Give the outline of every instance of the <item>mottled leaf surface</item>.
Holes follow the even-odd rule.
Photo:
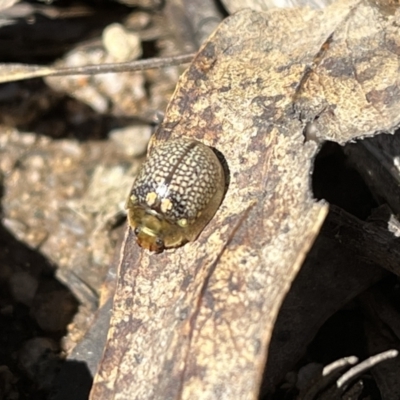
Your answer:
[[[91,395],[92,399],[248,399],[257,397],[272,330],[279,308],[319,230],[327,211],[327,206],[312,199],[310,184],[313,160],[318,148],[318,142],[305,140],[303,133],[306,123],[313,122],[318,136],[342,142],[396,126],[398,115],[394,115],[397,77],[387,75],[395,72],[393,51],[396,31],[393,14],[385,15],[380,22],[392,26],[385,38],[392,38],[390,50],[384,46],[387,79],[377,73],[377,68],[360,83],[360,72],[355,72],[354,60],[361,60],[364,50],[366,59],[378,61],[372,54],[372,43],[383,37],[375,28],[367,29],[365,42],[356,42],[352,29],[380,15],[380,9],[363,3],[340,2],[323,11],[303,10],[275,10],[265,13],[245,11],[226,19],[204,45],[180,81],[168,109],[163,123],[154,137],[151,146],[176,137],[191,137],[202,141],[218,150],[226,161],[229,179],[226,195],[217,214],[195,242],[160,254],[151,254],[136,245],[134,235],[129,230],[122,248],[118,282],[110,331],[104,356]],[[394,94],[388,102],[387,92]],[[384,117],[379,123],[377,115]]]
[[[308,121],[314,121],[315,127],[321,138],[335,141],[343,144],[357,137],[364,137],[381,132],[393,132],[400,124],[399,104],[400,92],[399,82],[400,58],[400,37],[399,33],[400,13],[395,5],[391,7],[376,4],[375,6],[368,2],[360,2],[351,11],[326,42],[305,76],[298,91],[296,106],[300,114]]]

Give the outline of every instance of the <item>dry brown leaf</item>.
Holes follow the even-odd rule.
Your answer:
[[[304,77],[297,95],[296,107],[301,116],[308,121],[314,121],[315,127],[321,138],[335,141],[343,144],[357,137],[365,137],[381,132],[393,132],[400,125],[399,100],[400,96],[399,77],[400,34],[399,36],[400,10],[397,6],[375,6],[368,2],[360,2],[348,15],[327,41],[316,58],[313,65]]]
[[[163,124],[155,136],[152,146],[171,137],[193,137],[213,146],[222,153],[229,169],[230,182],[224,201],[216,216],[196,241],[180,248],[157,255],[141,250],[130,231],[122,248],[119,276],[107,346],[91,395],[91,399],[253,399],[257,396],[272,330],[279,308],[326,215],[327,206],[313,201],[310,189],[310,176],[313,158],[319,146],[313,141],[304,141],[303,130],[306,121],[314,121],[321,137],[331,137],[341,142],[378,131],[380,127],[391,129],[398,124],[398,115],[393,114],[395,99],[381,96],[372,106],[385,116],[378,127],[377,115],[368,108],[351,136],[353,109],[366,110],[365,103],[352,104],[348,96],[337,95],[341,82],[349,88],[358,88],[355,76],[335,77],[344,62],[327,64],[326,54],[337,56],[341,37],[352,34],[352,19],[362,18],[357,14],[377,16],[378,10],[360,3],[340,2],[324,11],[300,10],[276,10],[266,13],[245,11],[225,20],[200,51],[180,82],[168,109]],[[342,45],[342,59],[353,55]],[[387,16],[385,21],[394,29],[393,16]],[[386,90],[378,79],[374,85],[381,90]],[[301,122],[294,109],[307,118]],[[316,98],[307,90],[313,88]],[[390,77],[384,81],[393,85]]]

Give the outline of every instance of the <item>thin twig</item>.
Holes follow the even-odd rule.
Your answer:
[[[337,380],[337,387],[345,390],[348,384],[358,376],[367,370],[380,363],[389,359],[397,357],[398,351],[394,349],[372,356],[350,369]]]
[[[88,65],[68,68],[56,67],[45,67],[37,65],[17,64],[0,64],[0,83],[15,81],[40,77],[53,76],[82,75],[87,75],[107,73],[130,72],[178,65],[190,62],[194,58],[195,54],[188,54],[169,57],[157,58],[153,58],[142,60],[123,63],[114,63],[95,65]]]
[[[338,360],[328,365],[323,369],[322,373],[322,377],[312,385],[302,397],[301,396],[302,400],[314,400],[320,392],[326,389],[334,383],[343,370],[354,364],[358,362],[357,357],[353,356],[349,356]]]
[[[358,358],[354,356],[347,356],[349,357],[344,357],[331,363],[324,367],[322,374],[323,376],[327,376],[335,372],[341,371],[344,368],[354,365],[358,362]]]

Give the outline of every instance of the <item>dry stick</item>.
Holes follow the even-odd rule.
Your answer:
[[[343,370],[354,364],[358,362],[357,357],[353,356],[348,356],[350,357],[345,357],[334,362],[323,368],[322,377],[311,386],[303,396],[301,400],[314,400],[320,392],[331,386],[333,382],[335,382],[340,375]]]
[[[351,365],[355,365],[358,361],[358,358],[354,356],[348,356],[335,361],[330,364],[329,364],[323,368],[322,376],[327,376],[335,372],[341,371],[342,369],[347,367]]]
[[[349,383],[362,373],[376,365],[386,360],[397,357],[399,351],[392,349],[370,357],[352,368],[340,377],[337,381],[337,387],[344,391]]]
[[[359,360],[355,356],[345,357],[334,362],[324,367],[321,379],[312,386],[303,397],[302,400],[313,400],[321,391],[326,389],[332,382],[336,380],[336,386],[341,392],[345,391],[349,383],[362,373],[383,361],[396,357],[398,354],[398,350],[390,350],[373,356],[356,365],[343,374],[339,379],[335,380],[342,370],[354,364]]]
[[[142,60],[123,63],[115,63],[95,65],[88,65],[68,68],[54,67],[45,67],[36,65],[16,64],[0,64],[0,83],[15,81],[40,77],[53,76],[80,75],[87,75],[107,73],[127,72],[140,71],[150,69],[166,67],[178,65],[192,61],[196,53],[182,55],[159,58],[153,58]]]

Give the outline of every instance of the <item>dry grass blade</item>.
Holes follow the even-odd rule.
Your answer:
[[[392,349],[370,357],[352,368],[340,377],[337,381],[337,387],[344,391],[349,384],[349,383],[367,370],[384,361],[394,358],[398,356],[398,350]]]
[[[350,356],[337,360],[323,368],[322,375],[311,387],[307,389],[305,393],[299,395],[299,399],[304,400],[313,400],[318,398],[318,395],[332,385],[342,374],[342,372],[358,362],[358,358],[354,356]]]
[[[98,65],[89,65],[78,67],[70,68],[48,67],[44,67],[36,65],[14,64],[0,64],[0,83],[2,83],[41,77],[56,76],[79,75],[87,75],[108,73],[129,72],[165,67],[187,63],[193,59],[194,54],[187,54],[183,55],[169,57],[148,59],[123,63],[114,63]]]
[[[378,354],[358,363],[358,359],[354,356],[346,357],[338,360],[325,367],[321,377],[313,383],[311,387],[304,394],[300,394],[298,398],[303,400],[324,399],[329,399],[338,398],[356,378],[378,364],[391,359],[397,357],[398,351],[393,349]],[[332,384],[336,381],[335,385]]]
[[[351,365],[353,365],[357,363],[358,362],[358,358],[354,356],[349,356],[335,361],[325,366],[322,372],[323,376],[327,376],[331,374],[336,373]]]

